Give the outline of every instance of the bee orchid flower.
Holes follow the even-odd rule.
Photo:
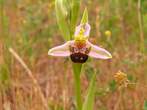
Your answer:
[[[62,45],[58,46],[57,46],[53,48],[48,51],[48,55],[54,56],[69,57],[70,57],[73,62],[76,63],[83,63],[87,61],[88,57],[91,57],[99,59],[108,59],[112,58],[111,54],[106,50],[100,47],[95,45],[88,41],[89,36],[91,28],[89,24],[87,23],[83,24],[80,24],[80,25],[76,27],[74,35],[74,40],[67,41],[67,42]]]

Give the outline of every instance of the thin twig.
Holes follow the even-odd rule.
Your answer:
[[[31,71],[25,63],[15,51],[11,48],[9,48],[9,51],[16,59],[22,66],[27,72],[29,76],[32,80],[38,91],[41,98],[42,102],[43,103],[45,108],[47,109],[45,110],[49,110],[49,108],[46,100],[43,94],[39,85],[37,81],[33,75]]]

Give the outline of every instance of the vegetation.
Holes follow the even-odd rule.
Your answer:
[[[147,110],[147,36],[147,0],[66,0],[41,0],[0,0],[0,110],[72,110],[76,110],[77,106],[74,77],[77,67],[73,67],[71,60],[67,58],[63,58],[48,56],[48,50],[53,47],[61,44],[73,38],[74,30],[76,25],[80,24],[85,7],[87,7],[89,23],[91,26],[91,30],[89,41],[106,49],[112,54],[112,59],[105,60],[89,58],[87,62],[83,64],[83,67],[80,75],[81,95],[81,101],[83,102],[84,110],[89,110],[94,103],[94,110]],[[64,1],[64,5],[60,7],[60,1]],[[60,21],[62,17],[66,22]],[[87,100],[91,100],[89,104]],[[73,73],[73,68],[76,68]]]

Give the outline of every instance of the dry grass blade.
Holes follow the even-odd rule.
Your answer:
[[[25,63],[17,53],[11,48],[9,48],[9,51],[16,59],[22,66],[23,68],[24,66],[24,68],[27,72],[29,76],[32,80],[36,88],[37,89],[42,100],[42,104],[43,103],[46,110],[49,110],[49,108],[46,100],[43,94],[39,85],[37,81],[33,75],[31,71]]]

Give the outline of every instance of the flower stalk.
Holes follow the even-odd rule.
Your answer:
[[[92,110],[94,101],[95,87],[95,78],[96,78],[95,74],[91,81],[91,83],[89,87],[88,94],[84,103],[82,102],[81,87],[81,79],[80,79],[83,62],[84,63],[89,59],[87,58],[92,57],[98,59],[108,59],[112,58],[112,55],[106,50],[102,48],[91,43],[88,39],[90,35],[91,26],[90,25],[88,22],[88,13],[87,9],[85,9],[80,24],[77,26],[76,27],[72,25],[70,28],[74,33],[72,33],[73,39],[68,39],[71,38],[66,36],[69,34],[65,34],[70,31],[65,31],[67,27],[67,29],[69,29],[63,22],[64,20],[65,19],[60,19],[58,22],[59,26],[60,25],[63,32],[66,37],[65,38],[66,42],[63,44],[52,48],[48,50],[48,55],[52,56],[65,57],[70,57],[70,58],[73,63],[72,62],[74,77],[75,94],[76,104],[76,110]],[[62,1],[56,0],[56,7],[61,7],[62,5]],[[61,10],[57,10],[60,8],[56,8],[56,12],[59,18],[61,18],[61,14],[59,11]],[[77,17],[75,17],[75,14],[72,14],[74,18],[75,19],[71,21],[75,21],[72,23],[75,24]],[[77,12],[77,10],[75,10],[71,12]],[[64,14],[63,17],[65,17]],[[75,29],[72,28],[74,27]],[[79,3],[78,1],[77,3]]]
[[[77,110],[82,110],[82,102],[81,89],[81,83],[80,76],[82,68],[82,64],[77,63],[73,63],[73,67],[74,77],[75,91],[76,97],[76,102]]]

